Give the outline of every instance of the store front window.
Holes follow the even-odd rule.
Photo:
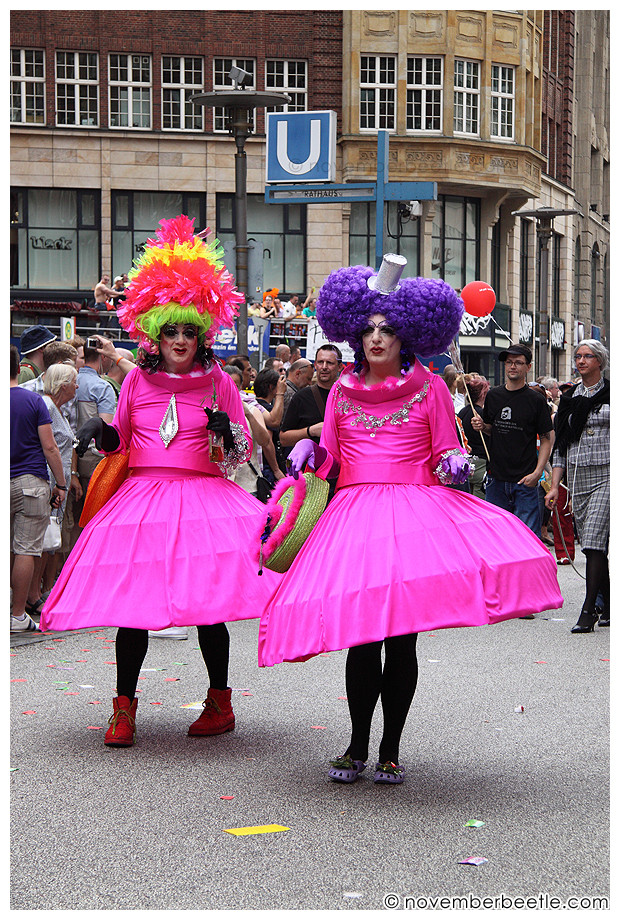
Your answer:
[[[265,203],[263,196],[251,194],[247,196],[247,238],[262,244],[264,248],[263,269],[263,291],[275,287],[282,293],[306,295],[306,206],[301,204],[277,205]],[[235,241],[235,195],[228,193],[217,193],[217,235],[222,243]],[[234,275],[236,266],[228,266]]]
[[[432,276],[446,281],[459,292],[469,282],[477,279],[479,270],[480,203],[479,199],[439,196],[436,206],[433,224],[432,265]]]
[[[399,203],[391,200],[384,209],[383,244],[383,252],[393,252],[407,257],[407,265],[404,271],[404,277],[415,277],[419,275],[419,218],[411,218],[399,213]],[[349,264],[354,265],[368,265],[374,267],[376,260],[376,202],[359,202],[351,204],[349,231]]]
[[[196,234],[206,228],[206,213],[204,196],[200,194],[185,193],[112,191],[112,277],[128,272],[132,266],[133,260],[139,257],[143,250],[147,239],[154,237],[162,219],[169,219],[183,214],[195,220],[194,227]]]
[[[98,279],[100,256],[100,194],[98,190],[15,188],[11,191],[10,282],[12,288],[55,291],[73,291],[91,289]]]

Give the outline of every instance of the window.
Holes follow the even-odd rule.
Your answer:
[[[78,52],[56,51],[56,112],[57,126],[97,127],[98,123],[98,54],[89,52]]]
[[[404,274],[405,277],[416,277],[419,273],[419,219],[405,219],[399,213],[399,202],[390,201],[385,203],[383,232],[384,242],[383,250],[403,255],[408,259]],[[352,202],[349,225],[349,265],[376,265],[376,202]]]
[[[45,124],[45,62],[43,50],[20,49],[11,49],[10,71],[11,79],[11,90],[10,119],[12,123],[33,124]]]
[[[552,238],[551,293],[551,314],[556,317],[560,317],[561,297],[561,246],[562,238],[558,233],[553,233]]]
[[[255,63],[254,59],[230,58],[214,58],[214,90],[232,89],[233,84],[228,75],[233,65],[249,73],[250,77],[243,85],[248,89],[256,90]],[[213,131],[218,132],[228,132],[228,110],[223,107],[213,107]],[[253,132],[255,129],[255,109],[251,109],[249,113],[249,122]]]
[[[109,54],[109,89],[110,99],[109,108],[110,126],[121,128],[143,128],[147,129],[151,127],[151,57],[146,55]]]
[[[11,189],[12,240],[11,249],[11,287],[54,291],[91,291],[100,276],[100,194],[98,190],[31,188]]]
[[[575,242],[574,253],[574,272],[573,295],[573,310],[575,318],[580,317],[580,297],[582,284],[581,265],[581,237],[578,235]]]
[[[598,281],[598,262],[600,258],[600,251],[597,243],[595,243],[591,250],[590,273],[590,316],[592,324],[596,324],[597,285]]]
[[[455,60],[454,89],[454,132],[474,135],[479,135],[480,85],[480,66],[478,62],[463,60]]]
[[[446,281],[459,292],[469,282],[477,278],[479,270],[480,203],[479,199],[444,196],[440,195],[436,207],[433,224],[432,265],[432,276]]]
[[[307,107],[307,66],[305,61],[299,60],[267,60],[265,64],[265,89],[285,93],[291,96],[291,102],[282,106],[274,107],[268,107],[266,111],[305,111]]]
[[[202,231],[206,225],[205,196],[197,193],[129,191],[113,190],[112,195],[112,277],[129,271],[134,260],[140,256],[148,238],[154,238],[161,219],[174,217],[182,213],[195,220],[194,228],[196,233]]]
[[[527,312],[529,305],[529,286],[530,264],[530,222],[521,217],[520,226],[521,231],[520,250],[520,308],[521,312]]]
[[[374,56],[362,55],[360,73],[360,130],[395,130],[396,92],[396,58],[388,56]]]
[[[407,101],[406,126],[408,131],[442,132],[443,58],[432,58],[414,57],[407,60]]]
[[[513,67],[508,66],[492,65],[491,90],[491,137],[514,140],[514,133],[515,72]]]
[[[276,287],[283,293],[291,294],[306,291],[306,206],[300,204],[278,205],[264,203],[264,196],[249,193],[247,215],[248,237],[264,245],[263,273],[263,290]],[[217,236],[222,243],[235,242],[235,195],[227,193],[218,193],[216,198],[217,214]],[[235,274],[235,264],[226,266]]]
[[[163,55],[162,60],[162,128],[172,130],[201,131],[204,124],[203,107],[190,102],[190,96],[202,91],[204,83],[203,66],[203,59],[199,57],[169,56]]]

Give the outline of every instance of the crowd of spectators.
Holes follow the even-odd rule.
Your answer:
[[[124,377],[135,367],[135,357],[129,349],[115,347],[107,330],[102,330],[93,338],[61,342],[44,326],[32,326],[22,334],[19,351],[11,346],[11,545],[12,629],[35,630],[37,616],[80,532],[79,519],[90,478],[102,454],[92,445],[81,459],[75,453],[76,434],[82,424],[96,415],[106,422],[112,421]],[[550,547],[554,546],[559,566],[573,562],[576,536],[566,488],[560,495],[555,515],[544,503],[551,484],[553,423],[562,393],[577,382],[545,377],[526,382],[532,356],[524,346],[512,346],[499,357],[506,362],[507,384],[493,388],[480,373],[458,373],[453,365],[447,365],[442,375],[453,397],[456,427],[463,449],[469,454],[474,471],[464,489],[515,512]],[[312,360],[302,356],[293,341],[281,342],[258,370],[246,354],[228,356],[224,368],[238,386],[254,444],[252,457],[234,473],[235,482],[265,502],[276,483],[286,475],[286,457],[300,439],[320,440],[327,396],[343,369],[342,354],[334,343],[321,346]],[[266,294],[260,307],[261,316],[290,318],[313,314],[316,300],[310,294],[303,304],[295,294],[282,305],[276,288]],[[50,504],[61,530],[60,545],[46,551],[42,550],[50,518]]]

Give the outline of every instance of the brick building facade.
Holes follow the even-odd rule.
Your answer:
[[[495,379],[501,370],[495,356],[508,337],[536,346],[540,288],[536,221],[517,213],[546,206],[579,211],[579,215],[555,220],[550,262],[548,311],[555,331],[548,367],[562,378],[570,374],[570,350],[577,335],[609,334],[609,11],[308,10],[268,11],[13,10],[11,16],[11,286],[13,298],[87,301],[102,271],[112,275],[126,271],[160,218],[182,212],[211,227],[226,245],[234,242],[234,148],[223,111],[191,104],[193,94],[231,86],[226,74],[233,63],[250,73],[249,88],[288,92],[293,110],[334,110],[338,118],[337,183],[376,177],[378,130],[390,132],[390,181],[437,181],[438,197],[406,217],[393,201],[385,210],[385,247],[408,256],[408,273],[447,278],[457,289],[476,277],[490,281],[499,298],[492,322],[471,322],[461,331],[465,365]],[[256,110],[253,134],[247,139],[248,236],[264,245],[263,289],[276,286],[285,294],[312,292],[335,267],[374,260],[374,204],[266,204],[264,111]]]

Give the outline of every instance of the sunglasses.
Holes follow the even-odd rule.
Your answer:
[[[198,335],[197,327],[191,326],[184,327],[181,331],[176,325],[168,324],[162,328],[161,334],[164,338],[174,340],[178,335],[182,335],[185,338],[191,340],[195,339]]]
[[[375,324],[370,320],[368,324],[362,331],[362,338],[367,338],[373,335],[375,331],[379,332],[381,336],[388,337],[392,337],[396,336],[396,332],[393,327],[385,323]]]

